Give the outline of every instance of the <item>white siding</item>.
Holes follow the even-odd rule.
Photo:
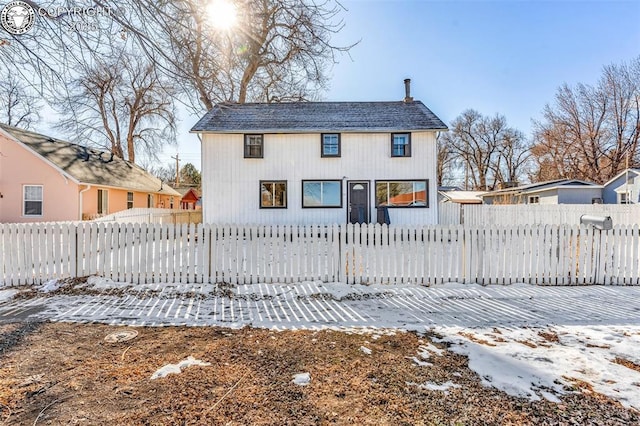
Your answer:
[[[317,224],[344,223],[347,217],[347,180],[370,180],[371,220],[375,221],[376,214],[374,195],[375,180],[414,179],[428,179],[429,208],[390,208],[389,213],[392,224],[437,224],[436,157],[435,132],[413,132],[411,138],[412,158],[392,158],[390,154],[390,133],[341,133],[341,158],[320,158],[320,134],[265,134],[264,139],[264,159],[244,159],[243,134],[204,134],[202,143],[203,211],[203,223]],[[302,208],[302,180],[337,179],[343,181],[342,208]],[[259,180],[287,180],[288,209],[259,209]]]

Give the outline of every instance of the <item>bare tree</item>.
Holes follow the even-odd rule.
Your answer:
[[[444,136],[445,133],[439,132],[436,138],[437,146],[437,167],[436,171],[437,175],[437,185],[441,186],[450,184],[454,182],[454,177],[455,159],[452,148],[449,144],[449,139]]]
[[[72,139],[80,141],[90,141],[94,144],[109,149],[114,155],[135,163],[138,153],[153,158],[166,143],[175,143],[175,110],[173,100],[173,91],[156,72],[154,66],[143,58],[139,59],[130,54],[123,53],[119,57],[87,69],[74,81],[73,86],[77,88],[61,107],[59,112],[67,117],[60,125]]]
[[[28,129],[35,123],[40,120],[40,112],[42,105],[38,97],[33,94],[31,90],[13,75],[6,72],[0,82],[0,122],[13,126]]]
[[[582,84],[571,87],[565,84],[559,88],[553,105],[547,105],[543,111],[543,119],[534,122],[534,133],[535,143],[532,152],[538,166],[534,179],[565,178],[574,178],[604,183],[625,168],[626,158],[631,159],[631,165],[639,164],[640,116],[640,56],[628,64],[610,65],[604,68],[600,81],[594,86]]]
[[[278,101],[312,99],[325,86],[327,69],[337,60],[336,54],[349,49],[331,45],[331,36],[342,28],[340,14],[343,10],[337,0],[230,0],[237,9],[238,21],[235,27],[227,31],[214,28],[207,18],[207,0],[160,1],[152,0],[123,0],[116,3],[101,0],[94,0],[90,6],[104,11],[94,16],[80,16],[71,12],[59,14],[45,11],[31,31],[20,35],[0,34],[0,60],[13,66],[13,71],[38,77],[40,89],[54,99],[64,98],[69,82],[79,78],[78,71],[97,63],[105,63],[119,44],[134,45],[138,55],[148,58],[156,67],[156,71],[172,81],[181,98],[195,110],[210,109],[214,103],[226,101]],[[64,1],[66,9],[86,7],[86,2]],[[45,2],[28,0],[35,9],[49,4]],[[88,31],[76,27],[81,24],[94,26]]]
[[[458,158],[458,166],[464,169],[464,187],[480,190],[489,190],[507,182],[519,181],[524,173],[524,166],[528,159],[528,151],[529,147],[522,132],[508,126],[504,116],[498,115],[487,117],[475,110],[471,109],[465,111],[451,123],[449,132],[443,134],[441,138],[442,146],[446,146],[448,151]]]
[[[342,29],[342,23],[338,18],[342,6],[332,0],[317,2],[302,0],[232,0],[238,12],[238,20],[234,28],[225,31],[214,28],[207,18],[207,0],[196,0],[158,3],[154,0],[143,0],[130,3],[128,18],[120,22],[139,42],[145,50],[156,50],[161,57],[164,69],[181,84],[194,109],[211,109],[216,102],[235,101],[241,103],[252,101],[272,102],[313,98],[325,84],[327,68],[336,60],[336,53],[347,51],[350,47],[337,47],[330,43],[331,35]],[[143,27],[133,26],[129,22],[143,22]]]

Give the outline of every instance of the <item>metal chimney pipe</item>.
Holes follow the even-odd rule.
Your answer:
[[[413,101],[413,99],[410,95],[410,89],[411,79],[407,78],[408,79],[404,79],[405,89],[405,95],[404,102],[408,103]]]

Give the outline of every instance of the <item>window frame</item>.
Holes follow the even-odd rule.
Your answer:
[[[109,214],[109,193],[107,189],[98,188],[97,191],[98,202],[97,203],[97,209],[96,211],[98,215],[105,215]],[[102,203],[102,212],[100,207]]]
[[[304,209],[310,208],[308,209],[324,208],[322,209],[330,208],[341,209],[343,206],[343,181],[339,179],[305,179],[301,181],[301,207]],[[305,204],[304,191],[305,183],[321,183],[321,191],[322,193],[323,184],[324,182],[339,183],[339,205],[326,205],[306,206]]]
[[[377,209],[379,207],[396,208],[429,208],[429,179],[380,179],[374,181],[374,205]],[[396,205],[383,205],[379,204],[378,200],[377,191],[379,183],[395,183],[398,182],[419,182],[425,184],[425,205],[408,205],[404,206]],[[389,199],[388,191],[387,194],[387,203]]]
[[[288,180],[259,180],[259,209],[288,209]],[[262,198],[262,186],[265,184],[283,184],[285,185],[284,204],[283,206],[264,206]]]
[[[397,132],[395,133],[391,133],[391,141],[390,139],[391,147],[391,157],[400,158],[408,158],[412,157],[412,151],[411,132]],[[405,146],[404,154],[400,155],[394,153],[394,138],[401,135],[406,135],[407,139],[407,143],[402,146]]]
[[[340,158],[341,156],[341,134],[339,133],[321,133],[321,145],[320,143],[321,151],[321,158]],[[337,136],[337,154],[326,154],[325,151],[325,136],[335,136],[333,135]]]
[[[36,184],[23,184],[22,205],[22,211],[23,217],[44,217],[44,185]],[[40,200],[27,200],[26,197],[27,187],[35,187],[40,188]],[[26,201],[33,202],[40,202],[40,214],[27,214]]]
[[[264,158],[264,134],[244,134],[244,159],[260,159]],[[249,146],[260,146],[260,155],[250,155]],[[253,137],[260,137],[260,144],[258,145],[253,144],[251,145],[247,142]]]
[[[633,204],[629,202],[631,197],[627,196],[630,195],[626,192],[622,192],[618,193],[619,197],[618,196],[619,199],[618,204],[624,205]]]
[[[134,208],[134,193],[130,191],[128,191],[127,194],[127,209],[131,209]]]

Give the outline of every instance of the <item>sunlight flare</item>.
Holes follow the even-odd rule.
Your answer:
[[[210,4],[207,7],[208,20],[214,28],[221,30],[228,30],[235,26],[237,19],[237,9],[234,3],[230,0],[212,0]]]

